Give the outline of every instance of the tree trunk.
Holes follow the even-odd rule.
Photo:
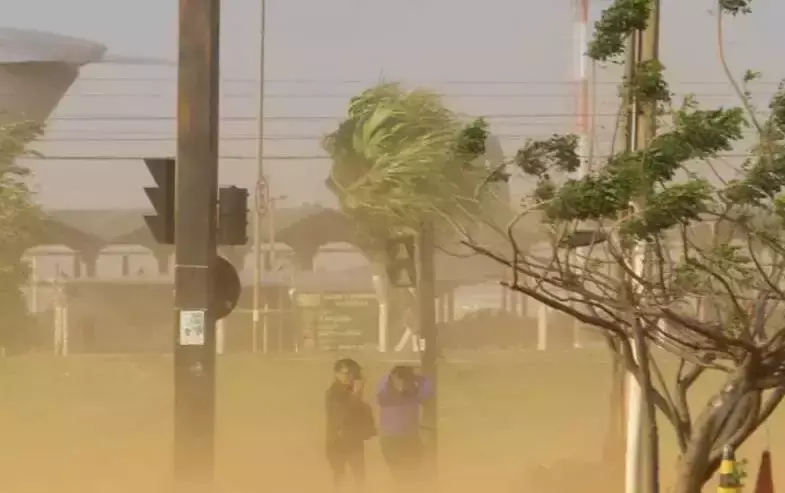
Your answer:
[[[685,452],[679,459],[677,463],[675,481],[673,493],[700,493],[706,479],[711,442],[710,436],[713,426],[713,413],[707,411],[697,421]]]
[[[726,445],[723,441],[726,437],[735,435],[742,425],[741,421],[728,419],[747,394],[742,370],[730,377],[720,393],[714,396],[694,422],[685,452],[677,461],[675,484],[672,493],[700,493],[705,483],[709,481],[719,465],[718,456],[712,454],[712,449]],[[741,443],[747,436],[737,437],[742,439],[736,443]]]
[[[687,462],[685,458],[681,458],[678,464],[677,469],[676,481],[672,490],[673,493],[701,493],[704,484],[703,471],[697,471],[693,464]]]
[[[660,493],[659,470],[659,438],[656,411],[652,396],[653,390],[651,378],[649,348],[638,322],[636,322],[636,331],[634,337],[634,341],[640,369],[640,381],[642,401],[642,420],[644,444],[646,452],[644,456],[645,465],[644,474],[644,490],[650,493]]]

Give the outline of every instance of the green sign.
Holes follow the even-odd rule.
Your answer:
[[[378,323],[379,305],[376,296],[370,293],[328,293],[318,294],[309,293],[297,295],[298,306],[303,310],[303,328],[306,334],[313,339],[319,349],[336,351],[360,349],[368,345],[376,345],[378,336]]]

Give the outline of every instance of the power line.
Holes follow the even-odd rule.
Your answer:
[[[113,154],[107,155],[47,155],[29,156],[21,159],[32,161],[137,161],[141,161],[150,156],[134,156]],[[322,161],[330,159],[325,155],[272,155],[263,157],[269,161],[311,161],[315,160]],[[219,160],[257,160],[257,156],[229,155],[220,155]]]
[[[91,136],[85,137],[79,136],[91,133],[87,131],[72,137],[49,137],[45,136],[36,142],[41,143],[51,143],[60,142],[64,143],[75,142],[114,143],[127,142],[142,143],[165,142],[175,143],[177,139],[175,135],[167,134],[149,134],[145,136],[128,137],[124,136],[114,136],[124,132],[117,132],[111,133],[106,137]],[[280,134],[278,135],[265,135],[263,140],[272,141],[320,141],[326,136],[322,134]],[[542,139],[550,137],[554,133],[527,134],[492,133],[493,137],[505,140],[517,140],[524,141],[528,139]],[[220,137],[221,141],[234,142],[255,142],[259,139],[258,135],[229,135]],[[756,130],[745,131],[743,135],[757,135]]]
[[[462,85],[522,85],[531,86],[554,85],[578,85],[578,80],[545,80],[541,81],[531,80],[509,79],[505,80],[499,79],[461,80],[452,79],[437,80],[427,80],[399,81],[403,86],[422,84]],[[280,84],[364,84],[375,85],[385,81],[382,79],[319,79],[293,78],[291,79],[265,79],[265,83]],[[111,82],[175,82],[175,77],[118,77],[80,76],[76,81]],[[729,86],[728,81],[712,81],[689,80],[685,81],[670,81],[669,86],[691,85],[714,86]],[[220,82],[229,83],[238,83],[259,84],[258,78],[223,78]],[[779,86],[782,81],[768,81],[760,80],[750,83],[750,87],[763,86]],[[620,81],[597,81],[597,85],[607,85],[618,86]]]
[[[111,154],[112,155],[50,155],[32,156],[24,158],[24,160],[41,161],[142,161],[146,156],[135,156]],[[329,161],[330,157],[326,155],[272,155],[263,157],[266,161]],[[242,160],[255,161],[258,157],[254,155],[220,155],[219,160]],[[745,158],[750,157],[750,153],[727,153],[716,156],[719,158]],[[599,154],[594,156],[596,159],[606,159],[612,156],[607,154]]]
[[[569,93],[532,93],[524,94],[520,93],[498,94],[479,93],[475,94],[440,94],[444,97],[449,98],[561,98],[572,98],[576,96]],[[357,95],[352,93],[266,93],[264,99],[351,99]],[[64,97],[75,98],[117,97],[128,98],[161,99],[168,97],[175,97],[176,93],[103,93],[97,92],[95,93],[67,93]],[[257,94],[249,93],[238,93],[222,94],[221,99],[245,99],[256,98]]]
[[[86,115],[56,115],[47,119],[51,121],[141,121],[145,122],[152,121],[173,121],[177,118],[173,115],[120,115],[102,114]],[[553,118],[577,118],[580,114],[573,112],[558,113],[552,112],[544,113],[513,113],[468,115],[459,113],[457,115],[472,118],[484,118],[490,120],[521,119],[527,119],[538,118],[542,119]],[[273,115],[264,117],[266,121],[334,121],[346,118],[342,115],[312,115],[308,116],[284,115]],[[221,121],[258,121],[257,116],[222,116]],[[618,116],[616,112],[608,113],[591,113],[585,116],[614,118]],[[764,111],[757,111],[756,114],[765,115],[769,113]]]
[[[162,142],[168,142],[173,143],[177,141],[176,136],[162,137],[137,137],[85,138],[78,137],[74,138],[44,138],[37,141],[39,143],[70,142],[118,143],[123,142],[145,143]],[[265,136],[263,140],[274,141],[319,141],[325,137],[322,135],[311,135],[307,136],[303,135],[276,135],[271,136]],[[528,138],[548,138],[549,134],[537,135],[497,135],[494,137],[511,140],[514,139],[524,140]],[[221,141],[257,142],[258,136],[229,136],[220,138]]]
[[[440,95],[445,98],[482,99],[574,99],[578,95],[570,93],[479,93],[472,94],[466,93],[444,93]],[[176,97],[176,93],[129,93],[93,92],[69,93],[63,97],[69,99],[92,98],[123,98],[146,99],[163,99]],[[356,94],[346,93],[265,93],[265,99],[282,100],[313,99],[337,99],[348,100],[356,96]],[[707,100],[737,98],[737,94],[729,93],[713,93],[709,94],[695,95],[697,100]],[[257,95],[249,92],[247,93],[236,93],[222,94],[221,99],[256,99]],[[770,99],[775,93],[753,94],[752,96],[757,99]],[[616,93],[609,92],[598,96],[617,97]],[[682,97],[693,94],[688,93],[676,93],[675,97]],[[16,94],[0,93],[3,96],[13,96]]]

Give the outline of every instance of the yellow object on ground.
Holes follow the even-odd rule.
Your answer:
[[[742,486],[733,449],[729,445],[724,447],[722,461],[719,470],[719,482],[718,493],[737,493],[741,491]]]

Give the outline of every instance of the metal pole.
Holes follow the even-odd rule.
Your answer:
[[[269,262],[271,272],[275,272],[278,268],[277,264],[276,245],[277,240],[276,235],[276,214],[277,200],[281,197],[275,197],[269,196],[268,201],[267,214],[268,212],[268,240]]]
[[[589,80],[588,69],[590,62],[586,54],[588,46],[588,22],[589,0],[574,0],[575,15],[576,75],[578,81],[577,124],[579,140],[578,151],[580,159],[580,167],[578,171],[578,178],[584,178],[590,171],[590,149],[591,145],[589,129]],[[574,318],[573,323],[573,347],[582,348],[581,335],[582,323]],[[575,251],[579,257],[587,255],[591,248],[580,248]]]
[[[252,340],[252,352],[257,353],[257,344],[260,319],[260,302],[262,269],[261,232],[261,221],[266,209],[269,192],[264,173],[264,155],[265,71],[266,31],[266,0],[261,0],[260,29],[260,55],[258,107],[257,126],[258,130],[257,143],[257,177],[253,219],[254,223],[254,262]]]
[[[423,408],[423,427],[426,433],[425,439],[426,449],[435,472],[436,467],[438,432],[437,434],[438,416],[438,366],[437,362],[440,348],[435,320],[435,275],[434,256],[435,250],[433,225],[429,223],[423,223],[418,239],[417,252],[417,262],[418,282],[417,289],[418,301],[419,331],[424,343],[421,353],[421,363],[423,375],[430,380],[437,392],[425,404]]]
[[[217,255],[215,239],[218,171],[219,60],[220,0],[179,0],[179,37],[176,200],[175,237],[175,304],[178,322],[174,356],[174,468],[177,491],[191,493],[209,493],[212,489],[214,478],[215,360],[215,319],[208,309],[212,296],[213,265]]]
[[[62,356],[69,356],[69,340],[70,336],[69,331],[69,302],[64,285],[63,285],[61,280],[58,289],[61,291],[63,299],[62,318],[62,330],[61,335],[62,339],[61,352]]]
[[[630,374],[628,380],[627,445],[625,492],[636,493],[640,490],[642,471],[642,423],[644,415],[648,420],[653,419],[643,402],[643,390],[635,376]],[[654,0],[646,31],[636,33],[636,38],[632,70],[634,74],[640,63],[658,59],[660,7],[659,0]],[[656,113],[650,104],[643,105],[637,98],[633,103],[632,149],[638,150],[646,148],[655,135],[656,129]],[[635,269],[639,275],[644,273],[645,244],[639,243],[634,248]],[[642,198],[638,198],[633,205],[639,210],[644,208],[646,204]],[[640,355],[634,350],[633,355],[637,360]],[[642,374],[648,370],[644,366]],[[656,472],[646,471],[651,474]]]
[[[38,311],[38,284],[39,282],[38,273],[37,254],[35,253],[31,256],[30,265],[30,281],[29,285],[30,299],[30,311],[35,316]]]

